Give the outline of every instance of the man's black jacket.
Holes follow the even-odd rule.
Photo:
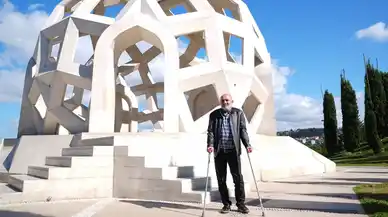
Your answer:
[[[241,154],[241,140],[246,148],[250,147],[249,138],[246,127],[246,123],[245,116],[242,110],[235,108],[231,108],[230,118],[233,138],[234,144],[236,148],[237,155]],[[208,127],[207,134],[207,143],[208,147],[214,147],[215,157],[218,152],[218,144],[220,140],[220,132],[221,130],[223,117],[222,116],[222,110],[221,108],[214,111],[210,114]]]

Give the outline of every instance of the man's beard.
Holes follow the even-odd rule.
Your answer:
[[[223,105],[222,109],[227,112],[230,112],[232,108],[232,106],[226,106],[224,107]]]

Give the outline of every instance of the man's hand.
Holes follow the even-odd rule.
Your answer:
[[[252,147],[248,147],[247,150],[248,153],[251,153],[252,151]]]
[[[212,153],[214,150],[214,148],[212,147],[208,147],[207,150],[208,153]]]

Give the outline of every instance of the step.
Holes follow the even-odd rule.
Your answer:
[[[128,193],[124,191],[120,192],[121,195],[116,195],[114,196],[119,198],[136,199],[141,200],[160,201],[170,201],[174,202],[193,203],[203,203],[205,194],[204,192],[196,191],[181,193],[174,193],[167,191],[158,191],[156,192],[152,190],[149,190],[145,191],[141,191],[133,193],[134,192],[128,192]],[[211,193],[207,192],[206,201],[208,204],[211,200],[210,194]]]
[[[111,196],[112,190],[112,186],[113,182],[112,178],[91,178],[69,179],[56,179],[52,180],[48,179],[42,179],[26,175],[10,175],[9,185],[17,190],[21,191],[27,194],[38,194],[53,195],[57,197],[68,198],[68,197],[89,198],[93,195],[96,197],[100,197],[102,196],[107,197]]]
[[[83,146],[79,147],[74,147],[66,148],[62,149],[62,156],[113,156],[114,154],[114,148],[116,147],[110,146]]]
[[[191,166],[186,166],[188,167],[170,167],[158,168],[136,167],[124,167],[122,173],[126,173],[128,178],[141,179],[139,178],[148,179],[158,179],[171,180],[175,180],[179,178],[192,178],[194,175],[193,169],[195,169]]]
[[[62,156],[60,157],[46,157],[46,164],[47,166],[68,167],[98,167],[109,166],[113,166],[114,162],[114,158],[109,156],[107,157],[103,156],[103,157],[99,156],[95,157],[73,156]]]
[[[219,193],[217,185],[216,187],[212,186],[210,192],[211,201],[221,201],[221,197]],[[228,183],[228,190],[229,196],[234,202],[235,198],[234,186],[232,183],[232,185]],[[244,186],[245,192],[246,198],[250,192],[250,185],[249,183],[245,183]]]
[[[123,156],[121,157],[115,157],[114,160],[115,169],[118,168],[122,169],[124,167],[135,167],[144,168],[146,165],[146,161],[144,156],[138,156],[140,157],[134,156]]]
[[[113,146],[114,142],[114,136],[108,136],[104,137],[92,138],[87,138],[79,140],[78,143],[74,144],[77,146]]]
[[[182,192],[189,192],[199,190],[204,190],[206,186],[206,177],[197,177],[193,178],[181,178],[177,180],[181,180],[184,184],[182,188]],[[211,181],[211,177],[209,177],[208,180],[208,189],[210,189],[212,188]]]
[[[8,180],[10,173],[7,172],[9,171],[0,171],[0,183],[8,183]]]
[[[86,178],[90,178],[94,177],[98,178],[107,177],[113,177],[113,166],[103,167],[65,167],[43,166],[28,166],[28,175],[37,177],[45,179],[63,179]]]
[[[18,191],[9,185],[5,183],[1,183],[3,184],[0,184],[0,196],[6,194],[11,194],[21,192],[19,191]]]
[[[11,175],[9,178],[8,183],[10,186],[18,191],[22,191],[22,193],[25,189],[24,188],[26,184],[29,184],[33,182],[37,183],[39,182],[46,181],[44,180],[39,178],[26,175]]]
[[[115,185],[121,190],[135,194],[139,192],[146,191],[150,191],[152,190],[156,192],[160,191],[163,192],[167,191],[175,195],[188,192],[191,192],[195,190],[204,189],[205,187],[206,178],[200,177],[201,178],[185,179],[170,180],[154,179],[143,179],[123,178],[116,180]],[[209,178],[209,188],[211,182]]]

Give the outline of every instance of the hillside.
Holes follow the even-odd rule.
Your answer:
[[[305,129],[298,129],[294,130],[284,131],[277,132],[277,135],[280,136],[289,136],[293,138],[313,137],[319,137],[323,136],[323,132],[324,132],[323,128],[307,128]]]

